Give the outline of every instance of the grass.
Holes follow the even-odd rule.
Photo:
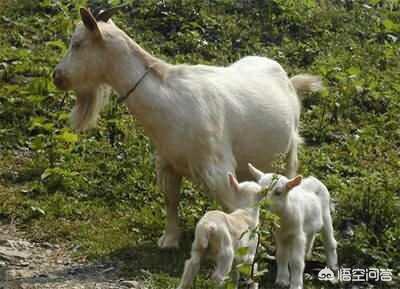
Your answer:
[[[399,56],[400,10],[396,1],[330,2],[320,6],[316,1],[258,1],[243,9],[232,1],[212,1],[207,5],[200,1],[145,1],[134,5],[113,19],[148,51],[172,63],[206,63],[222,65],[230,63],[246,55],[264,55],[278,60],[292,76],[302,71],[321,75],[327,88],[323,93],[307,96],[303,101],[302,126],[301,133],[306,141],[300,152],[301,165],[300,172],[304,175],[315,175],[326,183],[336,202],[334,221],[339,243],[339,256],[342,266],[390,268],[399,273],[400,221],[399,211],[400,131],[398,127],[400,111]],[[72,93],[66,96],[54,87],[51,80],[51,72],[67,48],[69,37],[77,21],[78,9],[85,1],[7,1],[1,2],[0,36],[0,219],[7,223],[13,220],[33,239],[61,242],[80,246],[79,254],[95,259],[114,259],[123,263],[125,277],[150,279],[154,288],[175,288],[189,250],[194,226],[205,211],[217,206],[196,188],[186,181],[182,194],[180,212],[185,230],[182,248],[177,251],[160,251],[155,244],[162,231],[165,214],[163,197],[155,185],[154,148],[129,113],[113,99],[104,112],[98,128],[84,134],[76,134],[69,129],[68,114],[74,102]],[[263,278],[263,286],[273,288],[274,267],[263,258],[260,265],[271,269]],[[345,239],[341,233],[346,221],[351,223],[355,233],[351,239]],[[197,288],[211,288],[205,270],[197,282]],[[322,252],[318,242],[313,261],[323,262]],[[326,283],[307,281],[307,288],[324,288]],[[271,237],[266,235],[265,241],[271,254]],[[396,284],[381,283],[373,285],[396,288]],[[93,6],[100,1],[90,1]]]

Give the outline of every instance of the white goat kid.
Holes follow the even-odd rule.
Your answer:
[[[167,220],[165,232],[158,242],[161,247],[177,247],[179,238],[178,213],[179,191],[182,177],[186,177],[200,184],[230,212],[239,206],[226,180],[226,172],[233,171],[241,179],[249,177],[247,163],[252,162],[266,170],[280,153],[287,153],[287,175],[294,176],[297,168],[297,150],[301,140],[298,131],[300,112],[300,103],[296,91],[318,90],[321,86],[318,77],[302,75],[289,79],[286,73],[278,63],[270,59],[261,57],[246,57],[227,67],[217,67],[201,65],[170,65],[152,56],[144,50],[109,19],[110,13],[104,12],[94,17],[89,10],[81,8],[81,16],[83,24],[79,24],[72,36],[70,49],[54,71],[54,83],[62,90],[76,90],[77,98],[72,115],[73,126],[78,130],[84,130],[94,125],[104,103],[104,86],[111,86],[124,100],[130,112],[134,115],[154,144],[157,152],[157,177],[160,188],[165,193]]]
[[[215,259],[216,263],[216,269],[211,277],[220,285],[230,272],[234,260],[239,263],[253,264],[257,248],[258,236],[251,237],[251,230],[257,227],[259,220],[259,209],[258,204],[262,198],[262,187],[255,182],[246,182],[238,183],[237,179],[231,174],[228,174],[229,182],[239,203],[240,208],[229,214],[217,210],[208,212],[201,218],[197,224],[195,234],[195,239],[192,245],[191,257],[186,261],[181,281],[178,288],[183,289],[190,288],[196,275],[200,267],[200,263],[202,258],[207,256]],[[241,247],[247,247],[248,249],[246,256],[235,256],[235,251]],[[257,289],[259,284],[253,283],[252,288]],[[236,276],[236,282],[240,277]]]
[[[290,289],[298,289],[303,287],[303,275],[305,263],[305,257],[311,257],[313,244],[316,234],[322,230],[324,245],[326,253],[328,266],[334,270],[337,270],[337,254],[336,249],[337,243],[334,237],[330,208],[330,195],[325,185],[320,181],[314,177],[309,177],[303,180],[301,176],[297,176],[292,179],[288,179],[284,176],[275,175],[277,179],[275,184],[272,184],[274,178],[274,174],[265,174],[249,164],[251,172],[261,186],[266,187],[272,186],[266,198],[270,201],[271,211],[280,217],[280,227],[276,230],[275,235],[277,250],[276,254],[277,266],[277,272],[276,283],[283,286],[290,285]],[[288,271],[290,266],[290,277]]]

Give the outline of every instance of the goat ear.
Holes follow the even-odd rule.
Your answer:
[[[289,191],[293,188],[297,186],[301,183],[303,177],[300,175],[297,176],[293,178],[294,179],[289,180],[286,186],[287,191]]]
[[[252,176],[254,177],[256,181],[259,181],[263,175],[263,172],[262,172],[256,168],[250,163],[248,163],[248,168]]]
[[[233,174],[229,172],[228,174],[228,178],[231,189],[232,187],[234,191],[237,192],[239,191],[239,184],[236,178]]]
[[[99,30],[96,19],[95,18],[90,11],[86,8],[80,8],[80,13],[82,21],[86,28],[91,31],[95,33],[100,36],[101,36],[100,30]]]

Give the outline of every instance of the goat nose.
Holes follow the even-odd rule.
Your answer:
[[[63,76],[60,70],[59,69],[55,69],[53,72],[53,81],[55,85],[59,88],[62,88],[63,86]]]
[[[55,69],[53,72],[53,80],[57,80],[57,79],[61,78],[61,73],[59,69]]]

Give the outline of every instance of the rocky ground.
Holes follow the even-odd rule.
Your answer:
[[[97,263],[89,262],[83,258],[76,258],[72,257],[75,248],[67,248],[63,245],[51,244],[46,242],[42,243],[30,242],[23,238],[23,235],[16,231],[15,226],[0,224],[0,289],[89,289],[121,289],[130,288],[143,289],[147,287],[144,283],[131,280],[122,280],[118,264],[108,263]]]

